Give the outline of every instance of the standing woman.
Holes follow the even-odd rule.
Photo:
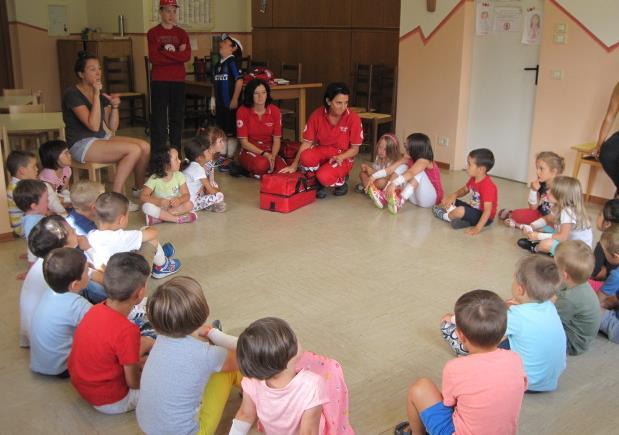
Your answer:
[[[101,71],[99,62],[96,56],[80,51],[74,69],[76,74],[81,81],[65,90],[62,102],[63,119],[65,124],[67,140],[72,158],[81,163],[117,163],[116,174],[113,184],[113,191],[123,193],[124,185],[132,171],[135,177],[134,195],[138,195],[144,184],[146,167],[150,156],[150,145],[143,140],[120,136],[112,136],[107,130],[115,131],[118,127],[120,98],[115,94],[102,94]],[[134,204],[129,207],[134,211],[139,208]]]
[[[303,142],[295,159],[291,165],[284,168],[281,172],[295,172],[299,166],[306,172],[315,172],[317,179],[321,186],[316,196],[321,199],[327,196],[327,187],[334,187],[334,194],[339,197],[346,194],[348,190],[347,182],[348,174],[352,168],[354,159],[363,141],[363,133],[361,121],[358,115],[348,109],[350,91],[345,83],[332,83],[327,86],[323,101],[324,106],[317,109],[310,115],[303,133]]]
[[[278,154],[281,142],[282,128],[281,114],[279,108],[273,104],[269,86],[264,80],[254,79],[247,84],[244,91],[243,105],[236,112],[237,137],[240,142],[242,149],[239,155],[239,164],[253,176],[258,178],[266,173],[277,172],[285,167],[286,163]]]
[[[600,162],[604,170],[612,180],[616,188],[615,198],[619,197],[619,132],[615,132],[608,140],[607,137],[619,111],[619,83],[617,83],[612,92],[608,108],[599,132],[598,139],[596,147],[592,153]]]

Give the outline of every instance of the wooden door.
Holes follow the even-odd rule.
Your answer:
[[[0,89],[7,88],[14,88],[14,83],[12,63],[10,39],[6,0],[0,0],[0,40],[3,41],[0,48],[0,65],[3,65],[0,69]]]
[[[252,10],[252,26],[255,28],[268,28],[273,27],[273,11],[275,4],[275,0],[252,0],[251,4]]]

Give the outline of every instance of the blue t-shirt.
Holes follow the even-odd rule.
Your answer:
[[[508,311],[506,336],[508,337],[511,349],[520,355],[524,363],[525,371],[528,377],[528,389],[534,391],[554,391],[557,387],[559,378],[566,367],[566,346],[567,342],[565,332],[556,308],[551,301],[540,303],[534,302],[511,306]]]
[[[233,97],[236,80],[241,78],[241,73],[237,66],[235,57],[232,55],[219,63],[215,68],[214,75],[214,82],[216,102],[217,106],[228,108],[232,97]]]
[[[31,326],[30,346],[31,366],[32,371],[48,375],[59,375],[67,369],[67,363],[73,340],[75,329],[84,316],[93,305],[80,295],[72,292],[58,293],[48,288],[39,303],[33,315]]]
[[[24,214],[22,218],[22,222],[23,236],[27,239],[30,233],[33,228],[39,221],[45,217],[44,215],[40,214]]]
[[[612,270],[600,290],[606,294],[606,295],[611,296],[617,294],[619,291],[619,268],[617,268]]]
[[[96,225],[94,222],[83,215],[72,209],[69,213],[66,219],[67,223],[75,230],[78,236],[85,236],[91,231],[97,229]]]

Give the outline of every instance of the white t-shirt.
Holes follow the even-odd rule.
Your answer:
[[[191,202],[195,204],[195,199],[203,185],[202,180],[207,178],[206,172],[202,166],[196,162],[191,162],[187,168],[183,172],[189,192]]]
[[[577,229],[574,227],[570,232],[567,240],[581,240],[586,243],[590,247],[592,247],[593,241],[593,235],[591,227],[584,229]],[[577,222],[573,212],[571,208],[566,208],[561,211],[560,218],[560,224],[572,224],[576,226]]]
[[[28,272],[22,286],[20,294],[20,347],[30,347],[31,324],[34,313],[41,299],[45,293],[48,287],[43,275],[43,258],[37,258]]]
[[[45,292],[35,311],[31,325],[31,347],[30,354],[32,371],[48,375],[57,375],[63,373],[67,368],[67,363],[73,340],[74,331],[86,313],[93,305],[80,295],[72,292],[58,293],[48,288]]]
[[[142,232],[138,230],[93,230],[86,236],[91,247],[89,251],[93,264],[96,268],[100,268],[106,265],[110,257],[116,253],[125,252],[129,252],[140,249],[142,242]]]

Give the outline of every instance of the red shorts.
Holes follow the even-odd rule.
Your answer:
[[[253,175],[263,175],[269,172],[270,166],[270,162],[266,157],[257,155],[244,149],[239,153],[239,162],[241,166]],[[277,172],[287,166],[285,161],[280,156],[276,156],[274,164],[274,172]]]
[[[303,170],[316,172],[316,176],[321,185],[329,187],[340,186],[346,182],[346,178],[353,165],[353,159],[345,159],[340,165],[334,165],[329,163],[330,159],[340,153],[338,149],[334,147],[320,146],[316,146],[303,151],[301,154],[299,164]]]

